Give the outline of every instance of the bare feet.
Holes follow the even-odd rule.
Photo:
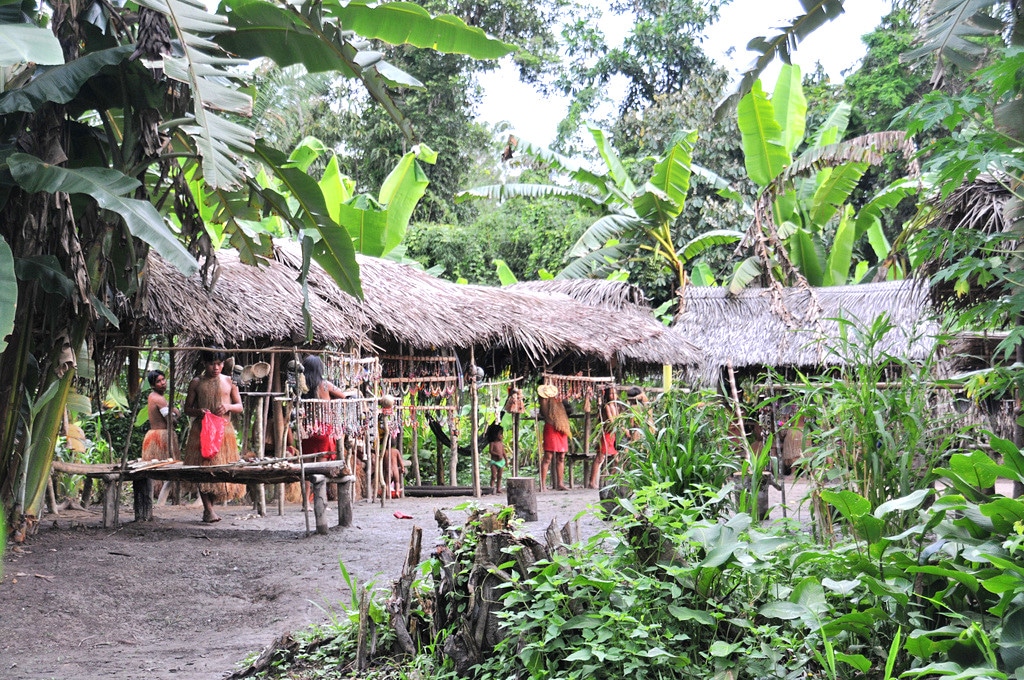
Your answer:
[[[215,523],[221,521],[221,518],[215,514],[204,514],[202,522],[207,523]]]
[[[560,485],[556,487],[556,490],[561,491],[568,491],[568,487],[567,489],[564,485]]]

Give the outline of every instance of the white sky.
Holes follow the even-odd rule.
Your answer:
[[[567,101],[560,97],[544,98],[530,86],[519,82],[516,71],[507,59],[501,68],[480,78],[485,94],[479,110],[479,118],[490,123],[508,121],[521,139],[547,146],[553,141],[558,121],[565,116]],[[792,60],[806,73],[813,69],[816,62],[820,61],[833,80],[842,80],[842,71],[854,66],[863,56],[866,49],[859,37],[874,30],[882,16],[890,10],[891,0],[845,0],[845,14],[820,28],[799,46]],[[757,54],[746,50],[747,42],[758,35],[775,35],[773,28],[789,22],[802,11],[798,0],[734,0],[721,11],[721,19],[708,33],[704,45],[706,52],[729,66],[734,73],[747,66]],[[622,39],[621,31],[630,29],[629,22],[620,17],[603,22],[602,26],[610,42]],[[766,90],[772,90],[778,69],[776,62],[762,76]],[[729,48],[735,48],[732,57],[725,55]]]

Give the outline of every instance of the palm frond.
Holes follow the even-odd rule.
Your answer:
[[[771,37],[760,36],[753,39],[747,45],[748,50],[756,51],[760,54],[743,73],[740,83],[735,91],[720,101],[715,108],[713,120],[717,121],[736,105],[758,79],[767,66],[777,57],[787,64],[791,62],[791,56],[800,42],[816,29],[837,17],[844,12],[844,0],[800,0],[805,13],[796,17],[790,25],[781,27],[781,32]]]
[[[1000,35],[1005,26],[1001,20],[983,12],[988,7],[997,4],[997,0],[938,0],[931,5],[923,23],[917,41],[917,46],[902,55],[900,60],[909,61],[936,54],[936,64],[932,79],[933,83],[940,82],[944,74],[946,60],[968,71],[977,68],[982,61],[987,49],[980,41],[975,43],[974,39]]]
[[[884,131],[882,132],[870,133],[848,140],[809,150],[789,166],[779,179],[778,183],[784,183],[797,177],[813,174],[824,168],[837,166],[849,163],[866,163],[870,165],[877,165],[883,162],[886,154],[899,151],[909,160],[916,152],[916,147],[903,131]]]
[[[525,183],[511,183],[480,186],[460,192],[456,196],[456,203],[476,198],[483,198],[502,202],[514,198],[533,198],[556,197],[568,199],[584,206],[599,210],[604,210],[599,198],[573,189],[556,185]]]
[[[230,75],[224,67],[245,64],[245,60],[230,58],[207,36],[230,31],[226,18],[207,11],[205,3],[195,0],[140,0],[139,4],[167,16],[179,39],[183,50],[182,56],[164,56],[163,67],[168,77],[186,84],[191,88],[193,107],[192,121],[181,126],[182,130],[194,137],[197,150],[201,157],[204,179],[212,187],[235,188],[245,180],[245,168],[240,162],[240,154],[251,152],[255,141],[252,131],[219,115],[218,111],[247,116],[251,114],[252,98],[231,84]]]

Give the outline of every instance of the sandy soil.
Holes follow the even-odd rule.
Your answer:
[[[423,527],[423,557],[440,540],[433,509],[442,507],[453,521],[462,523],[467,513],[452,509],[471,498],[405,498],[374,505],[356,503],[352,528],[332,528],[328,536],[306,536],[301,505],[288,505],[281,517],[273,506],[265,519],[254,515],[248,506],[234,505],[219,509],[223,521],[209,526],[200,522],[201,507],[155,507],[153,523],[133,523],[131,506],[121,509],[122,528],[103,530],[101,508],[44,516],[39,531],[23,547],[8,546],[0,588],[0,679],[174,678],[183,680],[221,678],[249,653],[258,652],[280,635],[329,618],[351,600],[338,561],[362,584],[372,580],[385,587],[400,574],[413,525]],[[580,534],[593,534],[602,524],[586,509],[597,502],[597,491],[577,490],[539,495],[539,520],[525,527],[539,537],[552,519],[560,525],[582,512]],[[504,501],[504,496],[484,496],[481,506]],[[396,519],[395,511],[411,515],[412,519]]]

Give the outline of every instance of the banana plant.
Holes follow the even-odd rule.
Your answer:
[[[0,255],[0,506],[10,511],[18,489],[24,489],[24,515],[38,511],[37,480],[45,480],[53,454],[50,405],[36,416],[34,446],[41,447],[25,477],[20,448],[26,422],[18,414],[57,384],[52,413],[63,413],[74,368],[59,374],[53,368],[65,344],[79,348],[90,334],[119,325],[110,302],[131,302],[139,292],[146,252],[154,250],[187,274],[212,275],[213,239],[237,249],[245,262],[257,263],[270,253],[271,233],[245,229],[264,211],[278,216],[287,236],[298,237],[345,291],[360,294],[352,234],[335,216],[318,182],[288,163],[288,155],[256,140],[244,120],[253,105],[241,66],[263,57],[361,80],[374,102],[386,108],[411,140],[416,138],[392,93],[421,85],[382,60],[370,43],[371,38],[486,59],[506,54],[514,48],[449,15],[435,16],[407,3],[283,3],[270,0],[225,0],[216,12],[198,0],[141,0],[138,13],[124,14],[121,0],[108,3],[46,0],[0,8]],[[378,246],[383,249],[401,237],[403,216],[418,199],[409,187],[424,179],[411,160],[376,199],[389,211]],[[272,190],[255,182],[262,165],[288,192]],[[13,532],[22,519],[8,514]],[[201,179],[203,192],[192,190]],[[365,213],[384,209],[374,204]]]
[[[457,199],[484,198],[501,201],[514,197],[553,197],[571,201],[600,213],[600,217],[583,233],[566,255],[571,261],[555,278],[604,277],[618,270],[622,261],[639,257],[653,257],[661,260],[672,272],[681,290],[689,279],[685,266],[711,247],[742,239],[742,232],[718,230],[698,236],[680,248],[676,246],[673,226],[684,208],[693,170],[692,153],[697,137],[697,131],[682,131],[668,150],[655,160],[651,176],[639,188],[632,180],[606,133],[597,127],[588,127],[604,166],[604,171],[594,171],[550,151],[526,144],[519,149],[573,181],[573,186],[550,184],[506,184],[482,186],[461,193]]]
[[[759,187],[753,220],[742,243],[755,252],[738,266],[729,285],[735,294],[768,270],[776,282],[817,286],[841,285],[862,279],[869,273],[869,262],[853,262],[854,247],[865,235],[879,263],[890,254],[880,219],[882,208],[891,207],[916,189],[912,183],[901,181],[886,188],[857,213],[847,202],[869,166],[881,163],[889,152],[902,151],[908,158],[914,151],[903,132],[873,133],[843,142],[851,107],[845,103],[837,104],[805,146],[807,108],[798,65],[783,65],[773,94],[770,98],[757,80],[737,108],[748,177]],[[888,269],[890,279],[903,276],[899,269]],[[835,229],[831,242],[826,244],[826,234]]]

